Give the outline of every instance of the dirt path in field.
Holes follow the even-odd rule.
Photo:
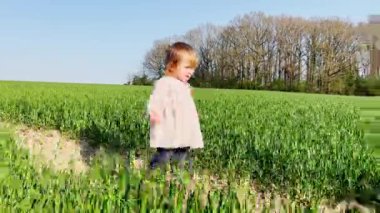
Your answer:
[[[19,125],[15,129],[15,133],[17,144],[29,151],[34,157],[34,160],[39,164],[48,166],[56,171],[63,171],[72,170],[75,174],[83,173],[89,170],[91,161],[93,158],[106,152],[103,147],[96,148],[92,147],[86,139],[72,139],[65,135],[61,134],[61,132],[57,130],[46,130],[34,129]],[[144,167],[144,163],[142,159],[137,159],[132,163],[134,168],[138,169]]]
[[[92,156],[96,154],[97,150],[93,148],[84,140],[76,140],[63,136],[58,130],[37,130],[25,127],[26,126],[21,126],[16,129],[16,140],[20,146],[27,149],[37,162],[49,166],[56,171],[72,170],[76,173],[81,173],[87,171],[89,167],[88,163]]]

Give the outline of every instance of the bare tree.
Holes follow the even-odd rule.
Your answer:
[[[169,39],[161,39],[163,40],[158,40],[154,42],[153,46],[151,49],[145,56],[143,64],[143,75],[151,76],[153,78],[158,78],[162,76],[164,72],[165,68],[165,58],[166,50],[169,46],[171,44],[171,40]]]
[[[200,57],[200,63],[195,77],[206,84],[227,87],[245,84],[266,88],[270,88],[279,82],[281,89],[291,90],[295,89],[299,90],[303,84],[308,92],[336,92],[343,93],[346,89],[346,81],[351,81],[359,75],[359,69],[368,70],[368,57],[363,50],[359,48],[360,44],[358,36],[352,23],[337,19],[326,19],[316,18],[307,20],[303,18],[287,16],[272,17],[260,12],[256,12],[237,16],[225,26],[216,26],[212,24],[205,24],[190,30],[182,36],[176,38],[164,39],[155,42],[152,49],[146,54],[144,64],[144,71],[156,77],[160,77],[164,68],[163,61],[165,49],[171,41],[180,40],[188,41],[198,52]]]
[[[189,31],[184,35],[184,39],[190,43],[198,52],[200,59],[199,67],[198,68],[199,72],[196,72],[196,76],[201,78],[203,80],[209,79],[210,77],[213,78],[217,76],[217,72],[216,68],[217,66],[216,61],[217,55],[217,51],[216,49],[218,41],[218,37],[220,33],[222,28],[211,24],[205,24],[207,25],[202,25],[194,29]]]

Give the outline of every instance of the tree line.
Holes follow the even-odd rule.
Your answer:
[[[155,41],[152,47],[145,55],[142,72],[135,76],[131,82],[135,84],[150,84],[156,79],[163,75],[165,50],[172,42],[181,40],[189,43],[197,50],[200,57],[200,63],[191,82],[193,86],[203,87],[226,88],[255,89],[343,94],[372,95],[380,90],[380,81],[368,77],[369,70],[369,49],[362,45],[360,34],[353,23],[335,18],[319,18],[307,19],[299,17],[285,16],[272,16],[259,12],[254,12],[235,17],[225,26],[218,26],[208,23],[189,30],[183,35],[164,38]]]

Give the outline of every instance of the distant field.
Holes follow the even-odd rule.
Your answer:
[[[380,97],[366,97],[348,96],[328,95],[316,94],[294,93],[281,92],[271,91],[260,91],[238,90],[229,90],[222,92],[231,93],[248,94],[252,92],[259,94],[264,94],[269,95],[274,97],[278,96],[282,96],[291,98],[307,96],[308,97],[315,97],[327,99],[347,100],[360,109],[360,121],[359,126],[364,130],[365,134],[365,140],[374,151],[375,156],[379,159],[380,164]],[[200,92],[199,97],[212,97],[222,90],[208,89],[206,93]]]
[[[361,118],[360,123],[365,132],[365,138],[368,144],[373,148],[375,156],[380,160],[380,97],[350,97],[354,104],[361,108],[361,113],[360,111]]]
[[[360,127],[364,130],[365,134],[365,140],[374,151],[375,156],[379,159],[380,164],[380,97],[366,97],[346,96],[328,95],[314,94],[296,93],[292,93],[269,91],[253,91],[254,93],[260,94],[264,94],[269,95],[274,97],[279,96],[286,96],[290,98],[307,96],[310,97],[323,97],[327,99],[341,99],[349,101],[360,109]],[[210,97],[214,97],[222,91],[225,93],[250,94],[252,91],[244,90],[224,90],[206,89],[202,89],[198,91],[197,97],[205,98]]]

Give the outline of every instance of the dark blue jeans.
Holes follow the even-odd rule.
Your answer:
[[[187,159],[189,162],[189,168],[191,173],[192,171],[192,162],[190,154],[190,148],[188,147],[184,147],[182,148],[175,148],[171,149],[163,148],[157,148],[157,151],[152,158],[150,164],[150,169],[152,170],[158,167],[159,166],[163,166],[170,161],[171,165],[173,165],[173,162],[177,162],[179,167],[182,170],[184,168],[184,164]]]

